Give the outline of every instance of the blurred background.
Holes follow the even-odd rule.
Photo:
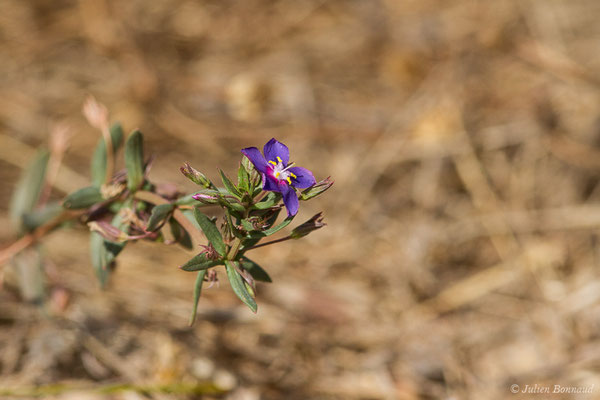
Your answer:
[[[20,172],[59,122],[68,125],[73,135],[52,196],[58,198],[87,182],[89,159],[100,134],[87,124],[80,110],[86,97],[92,93],[128,131],[138,127],[145,133],[146,151],[157,156],[150,178],[154,182],[173,182],[189,193],[195,189],[177,170],[186,160],[215,180],[218,166],[233,176],[243,147],[261,146],[273,136],[289,146],[294,161],[313,170],[318,181],[330,175],[336,182],[330,192],[301,206],[299,222],[322,210],[329,225],[303,240],[257,249],[252,257],[269,271],[275,283],[258,286],[259,313],[254,315],[233,295],[226,281],[203,292],[196,326],[187,328],[195,275],[177,269],[191,254],[178,248],[139,242],[125,248],[107,291],[99,291],[89,260],[87,231],[81,226],[53,233],[43,240],[49,299],[46,311],[24,300],[10,280],[10,266],[4,267],[5,283],[0,293],[0,388],[5,399],[15,394],[61,399],[129,399],[222,398],[236,400],[279,399],[469,399],[529,398],[530,394],[512,395],[510,385],[595,387],[596,395],[555,395],[551,398],[595,398],[600,392],[600,254],[598,244],[600,217],[600,2],[592,0],[498,1],[221,0],[217,1],[0,0],[0,243],[6,248],[15,238],[7,217],[9,199]]]

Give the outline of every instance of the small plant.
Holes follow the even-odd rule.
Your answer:
[[[128,243],[141,240],[180,245],[185,248],[196,250],[197,254],[179,268],[197,274],[194,290],[193,307],[190,324],[194,321],[203,283],[217,281],[216,267],[223,266],[233,291],[253,312],[257,311],[255,281],[272,282],[267,272],[246,255],[251,249],[302,237],[324,226],[321,212],[295,228],[285,237],[269,241],[263,240],[287,227],[297,214],[300,201],[310,200],[327,190],[334,183],[328,178],[317,182],[310,170],[290,164],[288,147],[273,138],[264,147],[263,154],[255,147],[244,148],[235,183],[221,170],[222,186],[218,186],[187,162],[180,168],[181,172],[200,188],[192,193],[186,194],[154,184],[148,178],[153,158],[144,158],[143,134],[136,129],[125,140],[121,125],[117,123],[110,125],[106,109],[91,97],[84,106],[84,113],[91,125],[103,132],[91,159],[91,184],[67,195],[61,203],[47,202],[52,175],[48,171],[56,169],[56,152],[41,151],[23,175],[14,193],[10,214],[21,238],[17,242],[0,252],[0,262],[12,260],[20,276],[33,255],[41,260],[39,248],[35,246],[40,238],[69,221],[77,220],[89,226],[91,262],[101,286],[105,287],[115,266],[116,258]],[[24,297],[39,300],[43,297],[43,268],[37,268],[34,289],[24,289],[35,294]],[[125,169],[115,171],[117,155],[123,146]],[[31,279],[21,279],[21,288],[32,287]],[[278,223],[278,218],[284,205],[288,214]]]

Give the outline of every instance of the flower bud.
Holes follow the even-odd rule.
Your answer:
[[[93,96],[89,96],[86,100],[83,107],[83,113],[89,124],[95,128],[102,130],[103,129],[108,129],[108,111],[106,107],[102,104],[97,101]]]
[[[212,194],[213,191],[207,191],[205,192],[200,192],[193,195],[192,194],[192,198],[201,202],[204,204],[217,204],[220,202],[218,192],[214,191]]]
[[[333,185],[334,181],[331,180],[330,177],[325,178],[325,179],[318,182],[312,186],[301,192],[300,196],[300,200],[308,200],[313,198],[321,194],[327,190]]]
[[[92,221],[87,224],[91,231],[95,231],[97,232],[106,239],[113,242],[123,242],[128,240],[128,235],[116,227],[105,221]]]
[[[321,228],[326,225],[323,221],[322,212],[315,215],[307,221],[293,229],[290,234],[290,238],[294,239],[298,239],[307,235],[313,231]]]
[[[189,179],[193,182],[206,188],[211,187],[212,183],[205,175],[193,168],[190,164],[186,162],[184,166],[180,167],[180,171]]]

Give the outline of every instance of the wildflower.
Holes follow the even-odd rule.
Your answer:
[[[281,193],[283,200],[288,212],[288,216],[292,216],[297,213],[299,205],[298,197],[294,188],[304,189],[314,185],[316,181],[311,171],[305,168],[299,167],[295,167],[293,163],[289,163],[289,150],[284,144],[273,138],[265,144],[263,149],[264,157],[256,147],[251,147],[242,149],[242,153],[251,161],[258,172],[261,173],[263,182],[263,190]]]

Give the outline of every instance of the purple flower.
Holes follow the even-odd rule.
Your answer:
[[[243,148],[241,151],[254,165],[257,171],[261,173],[263,182],[263,190],[277,192],[282,194],[284,204],[288,212],[288,216],[292,216],[296,214],[298,210],[299,204],[298,198],[294,188],[304,189],[314,185],[316,181],[311,171],[305,168],[292,166],[295,164],[289,162],[289,150],[284,144],[273,138],[265,144],[263,149],[264,157],[256,147]]]

